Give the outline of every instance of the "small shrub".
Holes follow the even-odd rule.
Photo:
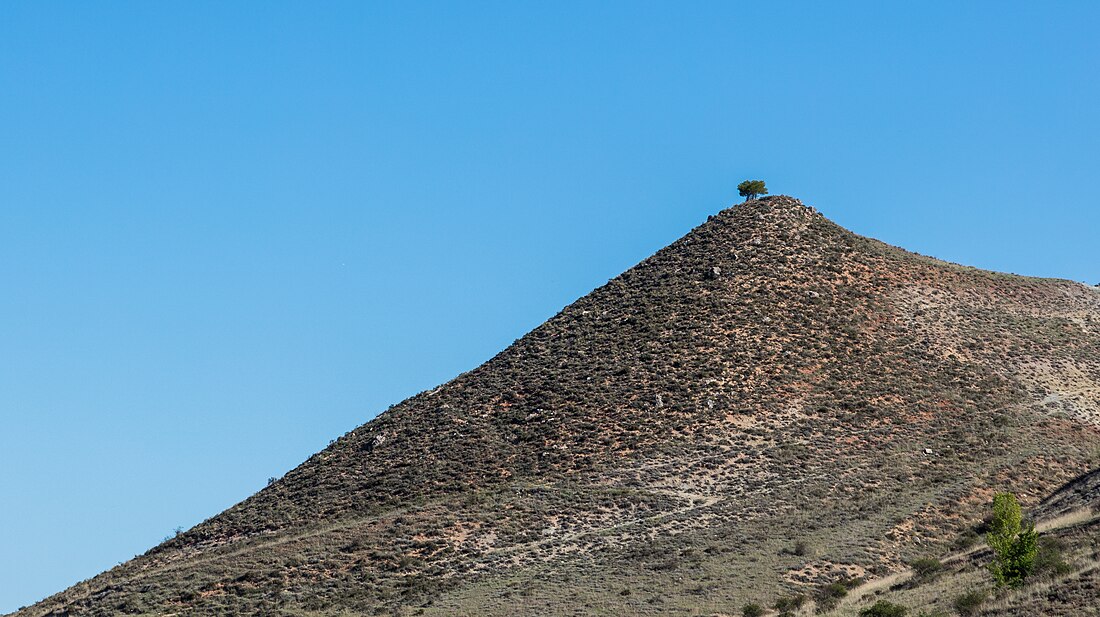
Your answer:
[[[880,600],[870,607],[860,610],[859,617],[903,617],[908,613],[908,608],[902,605],[892,603],[884,600]]]
[[[840,584],[844,586],[847,590],[851,590],[862,585],[865,581],[863,577],[857,577],[853,578],[850,578],[840,581]]]
[[[743,617],[762,617],[766,611],[758,604],[754,603],[750,603],[743,606],[742,611]]]
[[[916,578],[925,581],[930,580],[942,571],[944,567],[942,563],[937,559],[931,558],[923,558],[912,561],[910,566],[914,572]]]
[[[804,540],[797,540],[795,543],[791,553],[797,556],[803,557],[812,555],[813,551],[812,548],[808,542]]]
[[[1064,559],[1064,544],[1060,539],[1048,536],[1039,539],[1038,553],[1034,565],[1034,572],[1057,576],[1069,574],[1074,568]]]
[[[964,551],[974,546],[980,538],[978,531],[971,529],[967,529],[960,534],[955,540],[952,545],[953,550]]]
[[[800,594],[792,596],[779,598],[772,607],[782,616],[787,616],[792,615],[797,610],[802,607],[806,599],[805,595]]]
[[[983,590],[973,590],[956,597],[953,603],[953,607],[958,614],[964,617],[970,617],[977,614],[978,610],[987,597],[987,592]]]
[[[846,596],[848,592],[848,588],[842,582],[835,582],[824,585],[819,588],[817,596],[818,612],[822,612],[830,610],[836,607],[840,599]]]

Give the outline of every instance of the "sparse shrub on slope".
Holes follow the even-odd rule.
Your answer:
[[[1037,555],[1034,566],[1034,572],[1038,574],[1046,574],[1052,576],[1066,575],[1074,569],[1064,558],[1065,545],[1063,541],[1055,537],[1043,537],[1039,539]]]
[[[910,563],[910,566],[913,571],[916,578],[920,581],[927,581],[932,579],[942,571],[944,566],[938,559],[930,558],[917,559]]]
[[[780,598],[774,603],[773,607],[779,614],[784,617],[792,615],[805,604],[806,597],[801,594]]]
[[[813,556],[814,551],[811,545],[805,540],[797,540],[790,552],[794,555],[802,557]]]
[[[841,598],[845,597],[848,593],[848,589],[844,583],[839,582],[835,582],[821,586],[818,591],[817,598],[817,604],[818,612],[823,612],[835,608]]]
[[[908,608],[902,605],[892,603],[884,600],[880,600],[870,607],[863,609],[859,612],[859,617],[905,617],[908,612]]]
[[[743,606],[742,611],[743,617],[762,617],[766,611],[758,604],[754,603],[750,603]]]
[[[953,603],[953,607],[958,614],[963,617],[968,617],[976,615],[982,603],[986,600],[987,592],[983,590],[972,590],[956,597]]]

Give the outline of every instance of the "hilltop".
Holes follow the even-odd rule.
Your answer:
[[[1100,292],[1079,283],[999,274],[943,262],[856,235],[791,197],[774,195],[723,210],[679,240],[567,307],[480,367],[403,402],[342,437],[258,494],[124,564],[17,613],[22,616],[144,614],[733,615],[748,601],[766,605],[844,579],[873,580],[905,572],[911,560],[956,552],[975,536],[993,493],[1008,490],[1050,520],[1100,504],[1094,469],[1100,467]],[[1073,547],[1095,542],[1095,532],[1074,528]],[[976,582],[976,564],[950,590]],[[938,605],[936,598],[905,598],[908,604]]]

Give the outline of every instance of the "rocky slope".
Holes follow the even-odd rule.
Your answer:
[[[874,578],[902,570],[912,558],[946,551],[979,522],[994,491],[1013,490],[1029,507],[1100,464],[1100,292],[1078,283],[1004,275],[937,261],[855,235],[790,197],[776,195],[722,211],[676,242],[573,304],[480,367],[398,405],[348,434],[251,498],[125,564],[21,611],[17,615],[210,614],[669,615],[738,614],[747,601],[765,604],[845,577]]]

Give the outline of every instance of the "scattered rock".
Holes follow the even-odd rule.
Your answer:
[[[381,445],[385,442],[386,438],[383,434],[378,434],[368,441],[364,447],[367,452],[370,452]]]

